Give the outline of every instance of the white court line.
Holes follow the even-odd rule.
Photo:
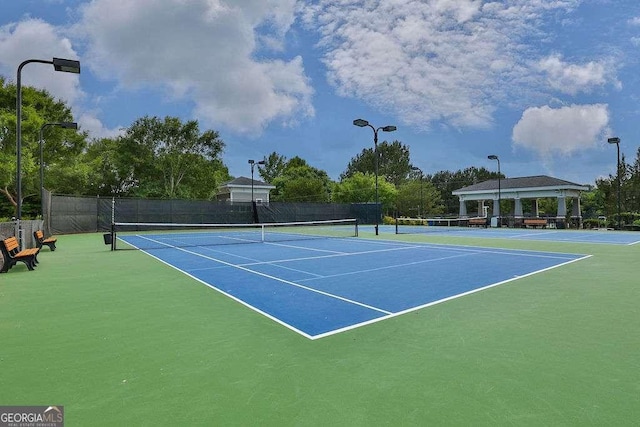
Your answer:
[[[320,279],[329,278],[359,274],[389,269],[404,267],[411,265],[415,265],[439,261],[456,258],[474,255],[477,255],[477,253],[465,253],[461,254],[437,258],[425,260],[406,263],[398,264],[387,266],[361,270],[344,273],[322,276],[317,278],[301,279],[299,281],[303,282]]]
[[[238,256],[240,258],[244,258],[253,262],[237,264],[239,266],[246,267],[250,267],[262,265],[270,265],[275,267],[308,275],[316,278],[333,277],[331,276],[325,276],[308,271],[285,266],[279,264],[284,263],[309,260],[318,260],[323,259],[358,255],[375,253],[388,252],[400,250],[420,248],[420,246],[407,246],[405,247],[396,247],[387,249],[383,249],[348,253],[343,252],[339,252],[329,255],[283,259],[264,261],[256,260],[251,258]],[[211,267],[195,269],[190,269],[190,272],[212,270],[221,267]],[[214,251],[213,252],[234,256],[235,254],[222,251]],[[309,279],[298,279],[298,281],[314,280],[311,278]],[[304,247],[290,246],[294,248],[308,249]],[[209,248],[203,247],[205,250]]]
[[[236,268],[243,271],[271,279],[283,283],[333,298],[352,304],[356,305],[379,312],[387,314],[391,313],[389,311],[352,300],[333,294],[305,286],[292,281],[283,279],[257,271],[252,270],[242,266],[234,264],[202,254],[178,247],[174,247],[174,249],[217,262],[230,267]],[[154,241],[153,239],[146,238],[147,240]],[[165,245],[167,245],[161,242],[156,242]]]
[[[414,307],[379,318],[374,319],[324,333],[312,336],[311,339],[314,340],[326,337],[367,325],[399,316],[428,307],[465,296],[501,285],[513,281],[517,280],[543,272],[579,261],[589,258],[593,255],[588,255],[575,259],[559,264],[529,273],[492,284],[438,300],[418,306]]]
[[[186,275],[251,309],[309,339],[314,340],[326,337],[401,315],[414,311],[494,287],[506,283],[586,259],[593,255],[587,255],[559,264],[529,273],[455,295],[395,313],[344,298],[275,277],[258,272],[211,257],[167,244],[158,242],[166,246],[188,253],[218,262],[225,265],[288,284],[367,308],[386,314],[381,317],[316,335],[310,335],[283,321],[216,287],[145,251],[150,256]],[[474,247],[464,247],[446,244],[422,244],[405,248],[431,248],[455,250],[456,248],[461,250]],[[504,251],[487,251],[481,246],[474,250],[467,249],[468,254],[480,254],[484,252],[511,255],[524,255],[535,256],[530,254],[523,254],[516,251],[511,253]],[[396,245],[402,244],[394,241],[376,241],[363,239],[373,243]],[[521,252],[537,252],[524,250]],[[546,256],[550,258],[562,258],[560,257],[553,257]],[[461,254],[456,256],[465,256]]]
[[[335,254],[346,254],[345,252],[335,251],[322,249],[303,247],[295,245],[279,243],[265,241],[264,244],[276,246],[286,247],[291,248],[302,249],[311,251],[324,252]]]
[[[513,238],[517,239],[520,238],[524,238],[534,236],[545,235],[552,234],[556,234],[559,232],[557,231],[539,231],[537,232],[533,232],[517,234],[506,236],[508,238]]]
[[[407,246],[405,247],[400,247],[388,249],[381,249],[377,250],[365,251],[346,253],[343,252],[330,255],[319,256],[309,257],[303,257],[284,259],[275,260],[269,261],[260,261],[253,263],[241,264],[239,265],[246,266],[251,266],[265,264],[279,263],[322,259],[328,258],[343,257],[354,256],[366,254],[379,253],[389,252],[399,250],[403,250],[419,248],[422,246]]]

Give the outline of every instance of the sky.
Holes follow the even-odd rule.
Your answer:
[[[115,137],[138,118],[174,116],[187,120],[197,119],[202,130],[215,129],[226,145],[222,159],[233,176],[250,176],[249,159],[259,160],[273,152],[289,158],[299,156],[337,181],[352,158],[374,145],[374,130],[353,126],[353,119],[363,118],[376,128],[397,125],[395,133],[378,132],[379,141],[399,141],[410,148],[412,164],[427,174],[476,166],[496,171],[498,162],[486,158],[491,154],[499,156],[501,172],[508,177],[547,175],[582,184],[595,184],[595,179],[615,174],[617,151],[606,139],[619,137],[621,153],[632,163],[640,145],[636,130],[640,111],[640,1],[634,0],[55,0],[0,0],[0,75],[14,82],[19,64],[27,59],[67,58],[81,60],[82,74],[55,73],[49,64],[27,64],[21,72],[22,84],[45,89],[71,106],[76,122],[92,138]]]

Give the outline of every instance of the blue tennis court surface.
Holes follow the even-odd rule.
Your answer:
[[[583,259],[586,255],[443,245],[413,244],[357,238],[330,238],[324,239],[215,246],[197,246],[181,248],[147,249],[145,252],[216,290],[310,339],[316,339],[405,313]],[[135,244],[136,236],[119,237]]]
[[[640,232],[635,232],[596,230],[579,230],[545,229],[499,228],[458,227],[418,226],[401,225],[401,233],[418,234],[422,233],[458,236],[464,237],[495,238],[518,240],[525,240],[559,242],[584,243],[601,244],[632,245],[640,243]],[[386,233],[395,233],[395,226],[381,226],[380,231]]]

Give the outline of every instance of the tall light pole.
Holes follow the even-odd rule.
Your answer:
[[[418,167],[413,166],[415,167],[412,167],[412,170],[417,171],[419,171],[420,175],[420,200],[418,208],[418,216],[421,217],[421,213],[422,209],[421,210],[423,199],[423,171]]]
[[[247,161],[251,166],[251,201],[253,204],[254,200],[254,168],[255,164],[262,165],[266,164],[264,160],[258,161],[256,162],[255,160],[251,159]]]
[[[30,63],[35,63],[52,64],[55,71],[75,73],[80,74],[80,62],[75,60],[55,58],[51,61],[36,59],[31,59],[23,61],[19,66],[17,70],[16,91],[16,155],[17,159],[16,164],[16,182],[17,204],[16,215],[18,231],[18,239],[20,248],[23,248],[22,230],[20,224],[22,212],[22,191],[21,187],[22,183],[21,176],[21,126],[22,116],[21,105],[22,101],[21,86],[21,73],[24,66]]]
[[[374,134],[375,162],[375,181],[376,203],[376,215],[375,234],[379,236],[379,222],[380,218],[379,205],[378,182],[379,155],[378,150],[378,131],[381,130],[385,132],[394,132],[398,127],[391,125],[376,128],[367,121],[363,119],[357,119],[353,121],[353,125],[360,127],[369,127],[373,130]]]
[[[62,128],[71,129],[77,129],[77,123],[73,122],[59,122],[55,123],[46,123],[41,126],[39,134],[39,154],[40,176],[40,182],[41,204],[41,215],[44,220],[44,206],[45,208],[44,199],[44,172],[43,149],[43,133],[45,128],[52,126],[57,126]]]
[[[622,230],[621,221],[621,188],[620,165],[620,138],[616,137],[611,137],[613,138],[608,138],[608,144],[616,144],[617,148],[617,197],[618,225],[618,230]]]
[[[488,159],[492,160],[496,160],[498,165],[498,204],[497,227],[501,227],[501,211],[500,213],[501,205],[501,181],[500,162],[499,157],[496,155],[490,155],[489,154]]]

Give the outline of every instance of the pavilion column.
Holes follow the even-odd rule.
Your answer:
[[[498,200],[497,198],[493,200],[493,211],[492,215],[496,217],[499,217],[500,215],[500,207],[499,198]]]
[[[533,216],[535,217],[539,217],[539,208],[538,201],[539,201],[537,198],[533,200]]]
[[[467,214],[466,203],[464,199],[462,198],[460,198],[459,211],[459,217],[463,218],[468,216]]]
[[[581,212],[580,199],[579,197],[573,199],[572,216],[575,217],[581,217]]]
[[[557,217],[562,217],[562,218],[566,217],[566,212],[567,214],[566,207],[566,199],[564,196],[560,196],[557,198],[558,204],[557,213]]]
[[[477,212],[477,216],[479,217],[483,217],[484,215],[484,200],[479,200],[478,203]]]
[[[515,205],[514,216],[517,217],[522,217],[523,215],[523,213],[522,202],[520,198],[515,198]]]

